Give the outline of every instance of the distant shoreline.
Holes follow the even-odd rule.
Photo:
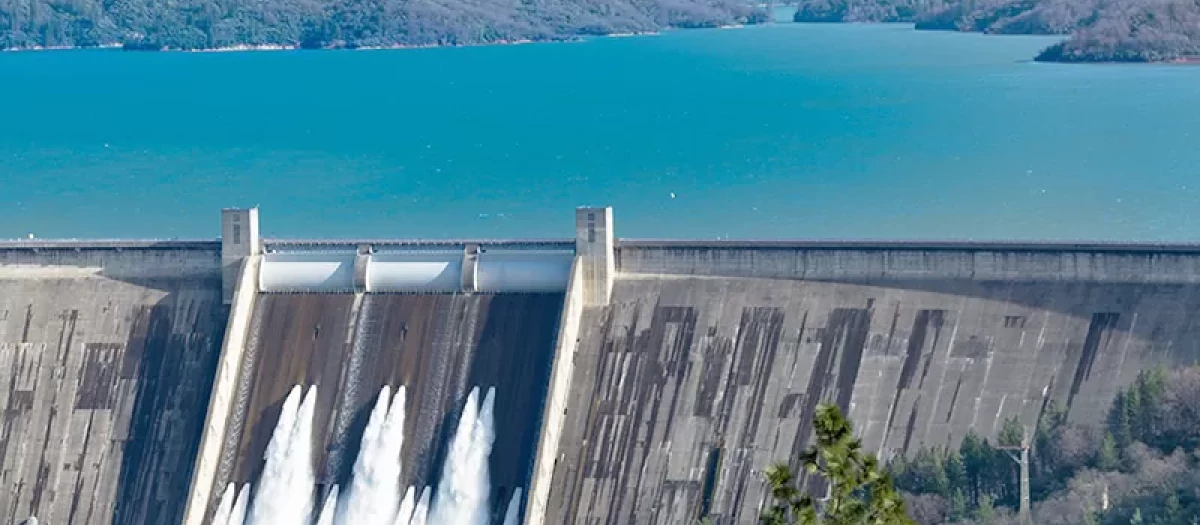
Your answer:
[[[88,46],[84,47],[78,46],[43,46],[21,47],[13,47],[0,49],[0,52],[11,53],[27,52],[50,51],[64,51],[88,49],[120,49],[124,46],[120,43],[109,43],[96,46]]]
[[[541,39],[518,39],[458,44],[397,44],[378,46],[333,46],[306,48],[296,44],[242,44],[230,46],[207,48],[183,49],[167,47],[160,48],[144,47],[146,48],[131,47],[121,43],[110,43],[97,46],[42,46],[3,48],[0,52],[7,53],[54,51],[93,50],[101,49],[140,52],[222,53],[235,52],[348,50],[353,51],[370,51],[443,48],[456,48],[498,46],[510,46],[543,43],[562,43],[579,42],[594,38],[622,38],[655,36],[675,28],[638,32],[626,32],[597,35],[582,35],[570,37]],[[727,29],[744,27],[745,24],[729,24],[706,29]]]
[[[1093,0],[1031,0],[1027,2],[982,4],[965,0],[946,0],[932,5],[915,0],[845,0],[831,4],[824,0],[801,0],[793,16],[793,22],[830,23],[878,22],[911,22],[916,31],[948,31],[1003,35],[1062,35],[1065,40],[1044,49],[1033,58],[1037,62],[1068,63],[1123,63],[1190,64],[1200,62],[1200,28],[1195,27],[1194,18],[1200,14],[1200,4],[1187,8],[1170,3],[1150,4],[1130,10],[1102,8]]]

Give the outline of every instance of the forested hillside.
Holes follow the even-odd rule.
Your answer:
[[[1047,49],[1037,59],[1048,61],[1127,61],[1140,62],[1182,60],[1200,57],[1200,0],[800,0],[795,20],[803,22],[914,22],[917,29],[971,31],[999,34],[1071,34],[1065,42]]]
[[[667,27],[705,27],[765,20],[765,13],[753,11],[745,2],[727,0],[0,0],[0,48],[71,47],[118,44],[139,49],[199,49],[238,46],[293,46],[313,48],[415,45],[456,45],[527,40],[555,40],[587,35],[651,31]]]
[[[1034,522],[1041,525],[1190,525],[1200,522],[1200,366],[1167,372],[1160,370],[1141,373],[1136,383],[1118,395],[1111,408],[1107,424],[1099,428],[1072,425],[1061,410],[1047,409],[1033,433],[1030,483]],[[908,493],[908,510],[922,524],[963,523],[983,525],[1015,525],[1020,488],[1017,463],[1004,451],[980,437],[968,435],[958,450],[924,450],[912,458],[896,460],[891,466],[898,488]],[[1023,428],[1016,420],[1007,421],[998,439],[1000,446],[1018,445],[1022,440]]]

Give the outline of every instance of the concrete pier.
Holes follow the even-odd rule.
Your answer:
[[[242,267],[248,258],[262,254],[262,246],[259,231],[258,208],[243,209],[229,208],[222,210],[221,218],[222,293],[225,304],[231,304],[235,292],[235,288],[240,281]]]
[[[253,255],[235,263],[239,272],[220,356],[208,405],[207,415],[196,458],[182,522],[187,525],[204,525],[212,509],[208,503],[223,489],[214,483],[221,459],[221,449],[229,422],[235,416],[231,413],[234,409],[244,353],[248,343],[251,316],[254,310],[258,293],[256,277],[261,263],[261,255]]]
[[[573,266],[570,282],[564,301],[554,353],[548,391],[545,399],[536,459],[530,488],[526,493],[527,500],[524,523],[528,525],[542,525],[545,521],[545,515],[553,480],[554,467],[557,463],[561,438],[566,417],[583,313],[586,303],[585,280],[583,276],[583,263],[577,258]]]
[[[576,254],[580,261],[584,292],[584,299],[587,305],[600,305],[609,303],[614,279],[616,275],[616,263],[612,208],[608,207],[597,208],[593,207],[584,207],[576,210]]]

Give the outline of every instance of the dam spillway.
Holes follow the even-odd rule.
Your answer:
[[[559,293],[480,295],[262,294],[254,311],[243,373],[237,413],[242,419],[227,434],[220,472],[214,485],[253,483],[259,476],[263,456],[283,400],[294,385],[317,385],[316,433],[313,462],[318,482],[325,489],[334,485],[347,486],[366,420],[382,385],[404,385],[409,392],[402,466],[403,486],[427,486],[434,483],[448,434],[452,432],[466,394],[473,386],[496,387],[496,448],[506,452],[493,458],[490,467],[497,514],[502,513],[512,491],[525,485],[532,462],[541,416],[541,405],[563,296]]]
[[[615,239],[610,208],[580,208],[572,240],[285,240],[259,238],[256,210],[226,210],[220,242],[18,241],[0,244],[0,393],[4,419],[0,441],[0,521],[14,523],[34,514],[44,523],[210,525],[226,486],[261,482],[265,453],[291,389],[315,387],[309,457],[314,505],[350,481],[367,420],[383,386],[406,389],[400,489],[438,485],[469,391],[494,387],[494,446],[488,460],[488,523],[585,524],[753,524],[764,502],[762,468],[792,458],[810,439],[809,419],[818,402],[836,402],[847,411],[867,449],[884,457],[932,445],[955,445],[969,429],[992,438],[1010,416],[1030,425],[1052,401],[1064,406],[1075,423],[1100,424],[1114,393],[1147,367],[1192,364],[1200,357],[1200,245],[745,241],[640,241]]]

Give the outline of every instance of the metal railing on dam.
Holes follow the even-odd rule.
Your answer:
[[[194,240],[162,239],[129,240],[119,239],[11,239],[9,240],[0,240],[0,250],[78,250],[82,249],[95,250],[111,250],[116,251],[129,249],[148,250],[191,250],[195,249],[206,250],[220,249],[222,242],[218,239],[198,239]]]
[[[526,249],[573,250],[575,246],[575,239],[359,239],[282,239],[266,238],[262,240],[265,251],[340,250],[354,250],[362,246],[370,246],[380,249],[399,248],[445,250],[460,250],[471,245],[512,249]]]
[[[1070,242],[1061,241],[993,240],[988,241],[970,240],[930,240],[812,239],[714,239],[710,240],[637,238],[633,239],[618,239],[617,248],[661,248],[722,249],[726,248],[749,249],[800,250],[841,250],[845,249],[875,251],[995,251],[1018,252],[1088,252],[1101,253],[1146,252],[1200,254],[1200,243],[1180,243],[1104,241]]]
[[[621,240],[615,249],[616,268],[625,273],[704,275],[820,280],[841,279],[902,279],[1063,281],[1068,280],[1126,282],[1200,282],[1200,244],[1118,243],[943,242],[813,241],[667,241]]]
[[[8,407],[0,449],[0,515],[71,524],[208,525],[227,483],[261,482],[265,451],[292,385],[315,385],[309,458],[315,499],[351,481],[369,413],[383,385],[407,388],[399,485],[436,486],[469,390],[494,385],[495,451],[487,458],[489,523],[500,523],[517,488],[518,516],[526,524],[692,524],[700,517],[727,524],[756,524],[765,465],[791,459],[809,438],[811,412],[823,400],[843,405],[868,449],[884,457],[932,445],[953,445],[970,430],[992,437],[1009,417],[1031,425],[1049,403],[1060,403],[1079,424],[1100,422],[1115,391],[1149,366],[1190,364],[1200,358],[1200,244],[615,239],[609,209],[579,210],[573,239],[509,240],[261,239],[254,214],[234,209],[218,240],[18,240],[0,243],[0,406]],[[520,273],[489,273],[488,262],[511,256],[522,262]],[[323,267],[286,274],[261,270],[291,259]],[[279,275],[300,275],[310,286],[279,285]]]

